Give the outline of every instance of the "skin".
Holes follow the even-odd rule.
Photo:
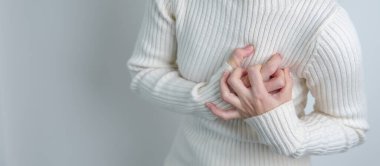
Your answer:
[[[234,106],[232,109],[226,110],[219,108],[212,102],[207,102],[206,105],[216,116],[224,120],[241,119],[249,118],[263,114],[284,103],[292,99],[292,81],[289,68],[279,68],[282,60],[282,55],[275,53],[265,64],[257,64],[249,66],[246,69],[241,67],[243,60],[255,53],[255,49],[252,45],[248,45],[242,48],[236,48],[233,52],[228,61],[228,62],[234,69],[230,72],[225,72],[220,80],[221,95],[224,101]]]

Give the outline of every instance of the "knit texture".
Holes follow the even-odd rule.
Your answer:
[[[367,108],[363,84],[363,74],[361,48],[355,28],[346,10],[333,0],[148,0],[143,20],[133,53],[126,65],[132,78],[130,85],[131,90],[140,97],[162,108],[187,115],[180,127],[169,153],[164,161],[164,165],[173,166],[189,165],[204,166],[246,166],[250,165],[261,166],[287,165],[291,166],[310,165],[310,156],[344,152],[353,147],[362,144],[365,140],[365,133],[369,128],[366,112]],[[284,56],[281,67],[290,67],[293,81],[292,100],[282,104],[264,114],[250,118],[225,121],[215,117],[205,105],[206,102],[213,102],[219,107],[227,109],[233,106],[223,101],[220,94],[219,83],[223,71],[234,70],[227,62],[233,50],[251,43],[256,47],[256,53],[243,62],[242,67],[264,63],[277,51]],[[304,113],[309,90],[315,100],[312,112],[308,114]]]

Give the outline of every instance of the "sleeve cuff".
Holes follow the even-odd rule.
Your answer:
[[[249,124],[258,134],[259,142],[265,144],[269,145],[274,146],[277,151],[284,152],[290,152],[294,150],[302,144],[300,139],[304,137],[304,132],[300,125],[300,121],[297,116],[294,105],[293,100],[289,100],[291,101],[286,102],[263,114],[256,116],[244,119],[245,122]]]

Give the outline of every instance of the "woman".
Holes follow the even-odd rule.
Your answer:
[[[165,109],[188,115],[182,123],[170,151],[165,160],[164,165],[208,165],[283,165],[310,165],[310,156],[343,152],[365,142],[365,134],[369,127],[366,118],[366,103],[362,81],[363,76],[360,45],[355,29],[346,11],[333,0],[149,0],[133,54],[127,63],[132,79],[130,87],[135,93]],[[306,104],[308,90],[314,96],[315,102],[312,112],[306,115],[304,109]],[[279,52],[283,57],[272,54]],[[224,71],[231,72],[224,75]]]

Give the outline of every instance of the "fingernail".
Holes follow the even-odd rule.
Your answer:
[[[245,49],[249,49],[247,50],[251,51],[253,50],[253,45],[249,44],[251,45],[246,46]]]

